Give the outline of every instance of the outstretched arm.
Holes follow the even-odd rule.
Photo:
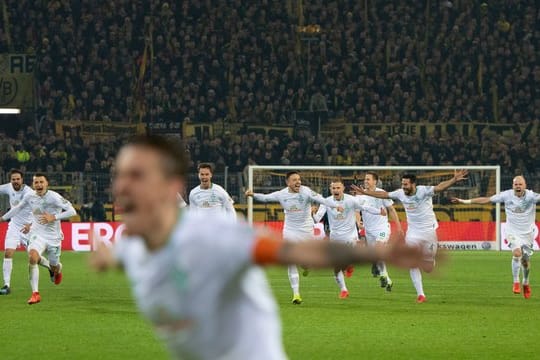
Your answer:
[[[451,198],[451,202],[453,203],[468,204],[487,204],[491,203],[491,197],[475,197],[477,198],[465,199],[455,198]]]
[[[467,178],[468,170],[464,169],[460,169],[462,170],[455,170],[454,172],[454,176],[450,179],[442,182],[435,186],[434,187],[434,192],[441,192],[447,189],[456,183],[463,180]]]
[[[388,199],[390,198],[387,191],[374,191],[368,190],[353,184],[352,186],[351,184],[351,189],[355,191],[357,194],[361,194],[370,196],[383,199]]]
[[[279,202],[279,200],[278,195],[279,191],[277,191],[267,194],[255,193],[250,189],[245,192],[245,196],[248,197],[253,197],[255,201],[262,202]]]
[[[9,211],[2,216],[0,218],[0,222],[6,221],[10,219],[20,212],[23,209],[27,206],[29,206],[29,204],[26,199],[28,198],[24,197],[21,202],[17,205],[12,207]]]

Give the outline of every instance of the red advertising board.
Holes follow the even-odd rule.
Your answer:
[[[62,250],[85,251],[90,251],[90,244],[89,242],[90,234],[95,233],[101,238],[106,241],[113,242],[122,236],[124,226],[119,222],[102,222],[98,223],[84,222],[62,222],[62,228],[64,235],[64,240],[62,246]],[[445,247],[459,249],[473,249],[473,247],[459,246],[451,246],[451,244],[473,244],[494,242],[495,236],[495,222],[439,222],[438,236],[441,244],[450,244]],[[8,224],[6,223],[0,223],[0,250],[4,250],[4,239]],[[284,223],[276,221],[277,222],[265,222],[264,225],[280,231]],[[406,229],[406,224],[403,222],[403,228]],[[539,242],[538,236],[535,240]],[[540,226],[540,221],[536,226]]]

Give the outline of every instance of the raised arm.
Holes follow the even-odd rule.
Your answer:
[[[279,198],[278,195],[281,191],[277,191],[267,194],[255,193],[250,189],[245,192],[245,196],[248,197],[253,197],[253,199],[259,202],[279,202]]]
[[[237,217],[236,211],[234,207],[234,202],[228,193],[223,188],[223,191],[220,191],[221,193],[223,207],[225,211],[231,218],[236,219]]]
[[[384,208],[379,209],[371,206],[362,204],[359,198],[355,197],[352,199],[353,209],[361,211],[365,211],[371,214],[385,216],[388,214]]]
[[[452,198],[451,201],[452,203],[469,204],[488,204],[492,202],[492,197],[477,197],[475,198],[468,199]]]
[[[441,192],[447,189],[456,183],[463,180],[467,178],[468,170],[464,169],[460,169],[462,170],[455,170],[454,172],[454,176],[450,179],[442,182],[435,186],[434,187],[434,192]]]

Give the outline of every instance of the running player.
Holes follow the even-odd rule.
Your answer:
[[[531,295],[531,289],[529,281],[530,263],[530,258],[533,254],[533,249],[536,209],[536,203],[540,202],[540,194],[527,189],[525,178],[522,176],[516,176],[513,180],[512,189],[507,190],[489,197],[480,197],[469,199],[465,199],[454,198],[452,202],[458,202],[464,204],[475,204],[504,203],[506,216],[506,238],[513,255],[512,260],[513,292],[518,295],[521,291],[520,284],[520,270],[523,269],[523,295],[527,300]]]
[[[442,182],[435,186],[428,186],[416,185],[416,176],[412,174],[403,174],[401,182],[401,188],[392,192],[367,190],[354,185],[352,187],[357,193],[375,197],[382,199],[388,199],[399,200],[403,205],[406,212],[408,227],[405,238],[405,242],[412,246],[418,246],[423,249],[425,255],[424,262],[422,269],[428,273],[432,271],[435,265],[435,257],[438,246],[438,241],[436,230],[438,227],[437,219],[433,210],[432,198],[435,194],[443,191],[447,189],[457,182],[466,179],[467,174],[467,170],[454,171],[454,176],[450,179]],[[426,297],[423,290],[422,276],[420,268],[410,268],[410,274],[412,281],[417,293],[417,302],[422,303],[426,301]]]
[[[313,238],[313,230],[314,226],[311,214],[311,208],[312,202],[320,204],[324,204],[331,208],[337,207],[332,201],[324,199],[321,195],[311,190],[309,187],[301,185],[301,178],[299,173],[295,171],[291,171],[286,174],[286,180],[287,188],[267,194],[253,193],[252,189],[245,192],[245,196],[252,196],[256,201],[263,202],[279,202],[283,208],[285,216],[283,231],[283,237],[286,241],[295,242]],[[300,286],[299,273],[296,265],[291,264],[288,268],[288,277],[293,293],[292,304],[302,304],[302,299],[299,290]],[[303,275],[307,277],[308,271],[306,266]],[[343,207],[337,206],[338,211],[342,211]]]
[[[30,209],[26,209],[25,211],[21,211],[18,215],[13,217],[9,223],[7,232],[5,236],[3,268],[3,273],[4,285],[0,290],[0,295],[8,295],[11,291],[10,284],[13,264],[13,255],[20,242],[26,246],[27,242],[27,236],[23,233],[25,225],[30,223]],[[22,201],[23,197],[33,190],[24,184],[22,171],[13,168],[10,172],[10,183],[0,185],[0,194],[4,194],[9,196],[9,202],[11,208],[17,205]]]
[[[391,230],[388,218],[389,216],[394,222],[400,237],[403,237],[403,231],[397,214],[393,206],[393,201],[390,199],[381,199],[365,195],[357,195],[363,204],[378,208],[384,207],[387,211],[388,215],[372,214],[366,211],[362,211],[362,219],[365,232],[366,241],[368,246],[385,246],[389,239]],[[374,265],[376,265],[381,287],[388,291],[392,290],[393,282],[388,274],[387,268],[385,262],[380,262]],[[377,173],[372,171],[368,171],[365,176],[364,181],[364,188],[371,191],[382,191],[383,189],[376,187],[379,181],[379,177]]]
[[[361,211],[375,215],[386,215],[385,209],[362,205],[358,199],[351,195],[344,193],[345,186],[341,180],[334,180],[330,186],[332,195],[326,198],[326,200],[333,202],[336,207],[340,206],[344,209],[341,213],[334,208],[328,209],[325,205],[321,204],[318,210],[313,217],[314,221],[317,223],[327,214],[329,229],[329,240],[346,244],[349,246],[355,246],[358,239],[358,232],[356,226],[356,219],[355,215],[357,211]],[[339,298],[344,299],[348,298],[349,294],[344,277],[344,272],[347,266],[334,268],[334,274],[336,282],[340,288]]]
[[[63,238],[63,234],[61,229],[60,220],[67,219],[77,214],[75,210],[70,202],[57,193],[48,189],[48,180],[46,175],[42,173],[36,173],[33,177],[33,185],[34,191],[26,195],[20,203],[0,218],[0,221],[5,221],[15,216],[22,211],[30,209],[32,216],[32,221],[29,236],[29,243],[28,247],[29,259],[29,278],[32,291],[28,304],[35,304],[41,301],[39,290],[39,273],[38,264],[49,267],[53,273],[52,278],[57,286],[62,280],[62,264],[60,263],[61,245]],[[48,259],[46,259],[42,256],[46,250]]]

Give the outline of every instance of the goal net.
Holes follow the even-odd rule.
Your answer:
[[[417,185],[435,185],[452,177],[455,169],[467,169],[469,174],[467,179],[454,185],[445,191],[433,196],[433,207],[439,223],[438,235],[440,247],[458,250],[497,250],[501,249],[500,234],[500,205],[463,205],[450,203],[451,197],[468,198],[491,195],[500,192],[500,166],[464,166],[460,167],[440,166],[406,167],[388,166],[343,166],[339,167],[325,166],[250,166],[248,172],[248,187],[257,193],[269,193],[286,187],[285,178],[288,171],[298,171],[301,176],[302,184],[307,186],[326,197],[330,195],[329,187],[331,180],[337,177],[342,179],[348,193],[352,184],[362,185],[367,171],[375,171],[379,176],[380,182],[379,187],[387,191],[392,191],[401,188],[401,176],[407,172],[417,176]],[[283,219],[283,212],[280,204],[263,204],[254,202],[252,198],[248,198],[248,222],[268,225],[281,230]],[[395,202],[395,207],[404,229],[406,228],[406,217],[404,209],[399,202]]]

